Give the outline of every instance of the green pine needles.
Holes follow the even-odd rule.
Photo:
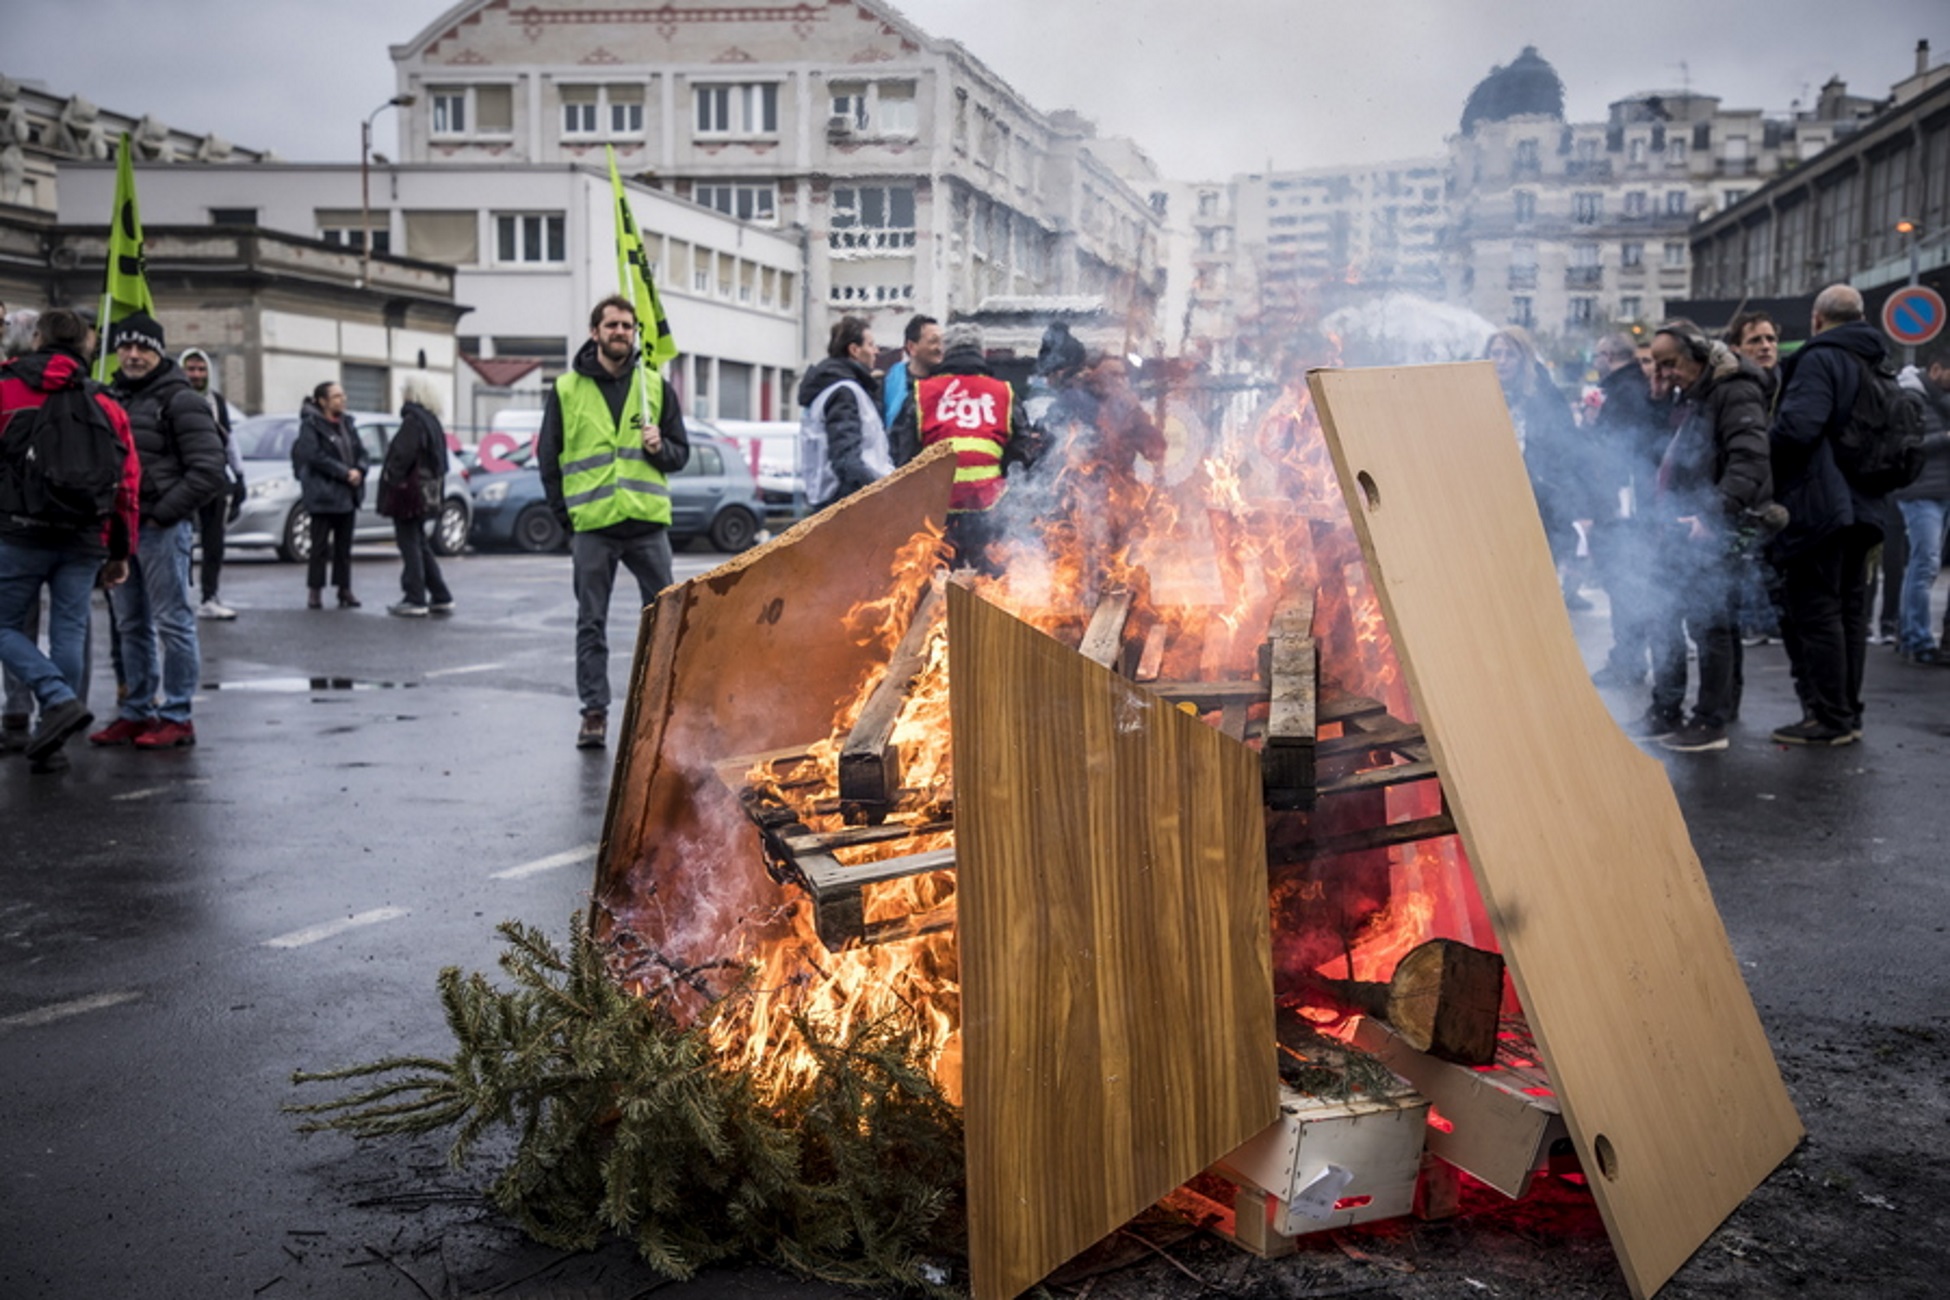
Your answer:
[[[960,1114],[939,1093],[923,1058],[916,1022],[893,1016],[836,1036],[801,1018],[796,1027],[822,1068],[785,1096],[765,1096],[750,1078],[723,1065],[709,1047],[709,1029],[740,999],[737,991],[688,1022],[657,998],[637,996],[616,984],[585,921],[575,919],[566,956],[538,931],[513,921],[498,927],[509,947],[499,960],[514,986],[504,990],[449,966],[439,977],[440,996],[457,1045],[453,1058],[399,1057],[326,1073],[294,1073],[294,1084],[357,1080],[370,1085],[335,1100],[285,1108],[308,1117],[302,1131],[336,1130],[364,1139],[456,1129],[449,1160],[461,1168],[483,1135],[504,1126],[519,1134],[514,1157],[488,1188],[489,1200],[537,1241],[563,1249],[592,1249],[607,1231],[629,1238],[652,1267],[681,1279],[718,1260],[757,1259],[835,1283],[942,1291],[940,1261],[965,1255],[964,1149]]]

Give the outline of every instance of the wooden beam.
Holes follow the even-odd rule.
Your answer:
[[[1100,598],[1079,646],[1079,652],[1084,658],[1114,671],[1120,671],[1124,632],[1136,594],[1128,587],[1119,585],[1108,588]]]
[[[890,738],[915,680],[924,665],[927,639],[940,607],[942,585],[937,581],[917,603],[907,629],[890,660],[886,673],[870,694],[842,748],[839,763],[839,790],[843,812],[849,822],[878,822],[897,805],[901,788],[900,755]]]
[[[839,952],[850,941],[869,941],[869,929],[864,916],[863,889],[867,886],[955,866],[955,851],[951,847],[848,867],[829,854],[817,853],[796,856],[795,863],[813,900],[815,932],[828,949]]]
[[[1292,599],[1276,613],[1270,631],[1266,665],[1269,688],[1269,710],[1261,753],[1263,785],[1267,804],[1276,809],[1303,809],[1312,807],[1316,797],[1315,751],[1317,740],[1318,643],[1312,637],[1315,603],[1311,593]]]
[[[1381,826],[1324,838],[1297,842],[1274,852],[1271,859],[1273,865],[1286,865],[1373,850],[1455,834],[1456,827],[1452,816],[1445,812],[1436,816],[1386,824]]]
[[[1153,623],[1147,631],[1133,679],[1143,683],[1155,682],[1161,670],[1169,634],[1167,625],[1161,621]]]

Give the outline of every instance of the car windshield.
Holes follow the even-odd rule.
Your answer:
[[[243,421],[234,428],[233,437],[243,458],[262,460],[288,460],[299,429],[299,419],[289,416],[259,416]]]

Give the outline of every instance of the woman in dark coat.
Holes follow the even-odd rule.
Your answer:
[[[1577,548],[1576,519],[1595,517],[1583,498],[1590,490],[1582,455],[1582,441],[1568,402],[1551,378],[1526,330],[1512,326],[1490,335],[1483,356],[1493,364],[1504,393],[1553,560],[1562,571],[1566,602],[1573,608],[1586,608],[1568,568]]]
[[[427,532],[426,519],[439,513],[449,458],[445,433],[432,406],[437,399],[426,386],[416,382],[408,387],[401,413],[402,422],[387,449],[380,479],[378,509],[394,521],[395,537],[403,561],[401,601],[388,607],[388,613],[399,617],[423,617],[430,613],[451,613],[454,604]]]
[[[301,409],[300,433],[292,449],[293,470],[300,484],[302,502],[309,514],[311,543],[308,567],[308,609],[321,609],[328,554],[340,608],[356,608],[360,605],[351,588],[350,559],[356,513],[363,500],[368,457],[352,419],[345,413],[346,399],[340,384],[328,381],[319,385]]]

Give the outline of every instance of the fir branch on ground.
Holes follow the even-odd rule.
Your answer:
[[[329,1101],[287,1106],[305,1132],[332,1130],[366,1140],[455,1129],[449,1159],[461,1167],[485,1133],[505,1127],[519,1133],[514,1157],[487,1189],[490,1201],[538,1241],[564,1249],[591,1249],[610,1231],[628,1238],[651,1266],[678,1279],[720,1260],[755,1258],[836,1283],[941,1290],[922,1273],[923,1262],[963,1254],[964,1150],[960,1114],[938,1092],[924,1058],[918,1024],[905,1015],[862,1024],[839,1036],[802,1017],[795,1028],[822,1068],[784,1097],[763,1097],[746,1074],[726,1068],[709,1047],[709,1026],[740,997],[736,992],[691,1021],[654,998],[637,997],[610,977],[602,950],[578,916],[566,955],[537,930],[512,921],[498,927],[509,948],[499,959],[510,989],[448,967],[438,978],[439,995],[457,1047],[452,1058],[397,1057],[339,1070],[293,1075],[294,1084],[351,1083],[356,1090]]]

